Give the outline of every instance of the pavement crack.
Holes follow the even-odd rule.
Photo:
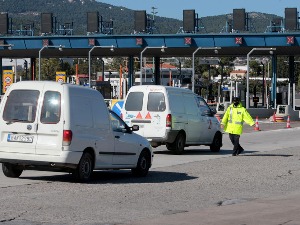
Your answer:
[[[163,215],[169,215],[181,213],[185,213],[189,211],[186,210],[170,210],[163,212]]]
[[[220,206],[230,205],[242,203],[252,200],[254,199],[225,199],[227,200],[217,202],[217,205]]]
[[[279,224],[277,225],[282,225],[287,224],[293,221],[294,220],[290,220]]]
[[[281,177],[286,177],[286,176],[294,174],[292,172],[292,170],[288,170],[287,174],[278,175],[275,177],[283,178]]]
[[[0,223],[3,223],[13,221],[19,218],[28,211],[24,211],[26,212],[23,212],[16,216],[12,218],[1,220],[0,219]]]

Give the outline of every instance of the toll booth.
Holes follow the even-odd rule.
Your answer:
[[[300,118],[300,116],[299,111],[294,111],[291,105],[277,105],[275,117],[276,115],[276,118],[280,118],[281,119],[282,117],[282,120],[286,120],[289,115],[290,117],[290,119],[293,120],[299,120]]]
[[[103,95],[104,99],[110,99],[112,98],[111,93],[111,86],[109,81],[91,81],[91,87],[96,90],[97,90]]]
[[[288,87],[284,86],[279,86],[281,87],[277,87],[276,100],[276,104],[279,105],[283,105],[288,103]]]

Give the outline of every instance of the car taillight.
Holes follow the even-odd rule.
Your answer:
[[[172,127],[172,118],[171,114],[168,114],[166,118],[166,127]]]
[[[63,145],[66,146],[70,145],[72,140],[72,131],[70,130],[63,130]]]

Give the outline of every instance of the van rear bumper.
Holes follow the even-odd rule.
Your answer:
[[[166,136],[162,137],[151,137],[147,138],[150,143],[152,147],[157,147],[164,144],[169,143],[173,143],[175,140],[179,132],[179,130],[169,130],[168,132],[167,130]]]
[[[24,169],[37,169],[53,171],[68,171],[70,168],[71,170],[76,168],[82,155],[82,152],[74,152],[66,151],[61,154],[62,155],[57,156],[49,155],[25,154],[20,153],[16,153],[0,152],[0,163],[9,163],[17,165],[24,167]]]

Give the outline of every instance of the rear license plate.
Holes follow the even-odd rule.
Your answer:
[[[33,141],[34,136],[26,135],[10,134],[8,134],[7,139],[8,142],[19,142],[28,143],[32,143]]]

